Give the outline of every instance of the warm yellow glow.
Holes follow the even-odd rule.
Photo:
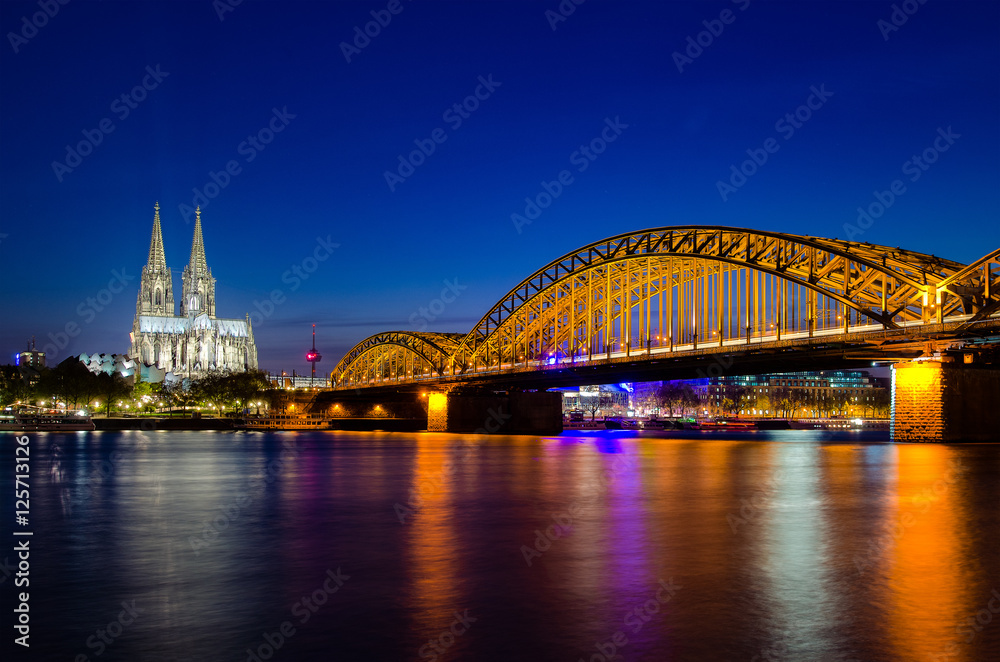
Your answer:
[[[897,389],[925,389],[929,387],[940,372],[940,364],[935,362],[914,362],[903,365],[894,366],[895,379]]]
[[[437,414],[443,414],[446,412],[447,404],[447,395],[442,393],[430,393],[428,400],[428,416],[431,417]]]

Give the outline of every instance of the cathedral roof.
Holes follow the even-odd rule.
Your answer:
[[[139,315],[139,333],[155,333],[182,334],[190,331],[207,330],[216,330],[220,336],[243,337],[249,337],[249,330],[246,320],[213,318],[204,313],[195,317],[159,316]]]

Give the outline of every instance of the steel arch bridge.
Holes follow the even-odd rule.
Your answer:
[[[1000,248],[970,265],[903,249],[849,241],[718,226],[673,226],[625,233],[584,246],[549,263],[512,288],[468,333],[384,332],[365,339],[344,356],[331,375],[335,388],[351,388],[538,369],[554,364],[577,364],[623,357],[636,358],[777,340],[808,340],[815,337],[958,323],[960,330],[997,315],[1000,301]]]

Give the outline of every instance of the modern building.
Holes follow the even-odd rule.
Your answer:
[[[36,371],[46,367],[45,352],[36,349],[35,338],[34,337],[28,342],[26,350],[15,355],[15,364],[19,367],[31,368]]]
[[[563,408],[565,412],[579,410],[594,414],[607,415],[616,413],[625,414],[630,407],[630,397],[634,387],[631,383],[598,385],[552,389],[563,393]]]
[[[213,371],[243,371],[257,368],[257,355],[249,314],[243,319],[216,318],[215,280],[207,264],[200,217],[200,206],[196,211],[194,234],[189,262],[183,271],[179,314],[175,314],[175,303],[171,272],[166,264],[158,202],[154,207],[154,221],[147,263],[142,272],[131,338],[130,356],[139,363],[184,378],[197,378]]]
[[[722,376],[709,379],[703,396],[706,409],[713,413],[737,412],[742,415],[758,415],[770,416],[794,410],[797,415],[814,417],[847,412],[858,414],[875,413],[888,403],[888,385],[885,380],[874,377],[865,371],[820,371],[737,376]]]

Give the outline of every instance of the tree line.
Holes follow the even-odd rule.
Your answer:
[[[258,406],[254,403],[266,401],[271,405],[277,398],[264,371],[228,372],[216,372],[188,382],[154,383],[144,382],[137,376],[124,376],[120,373],[93,373],[75,357],[70,357],[53,368],[43,368],[37,382],[29,384],[15,365],[0,366],[0,407],[12,406],[18,403],[39,405],[62,401],[67,409],[90,408],[95,401],[102,405],[98,408],[108,416],[113,412],[152,412],[196,406],[213,406],[221,415],[228,411],[244,411]]]

